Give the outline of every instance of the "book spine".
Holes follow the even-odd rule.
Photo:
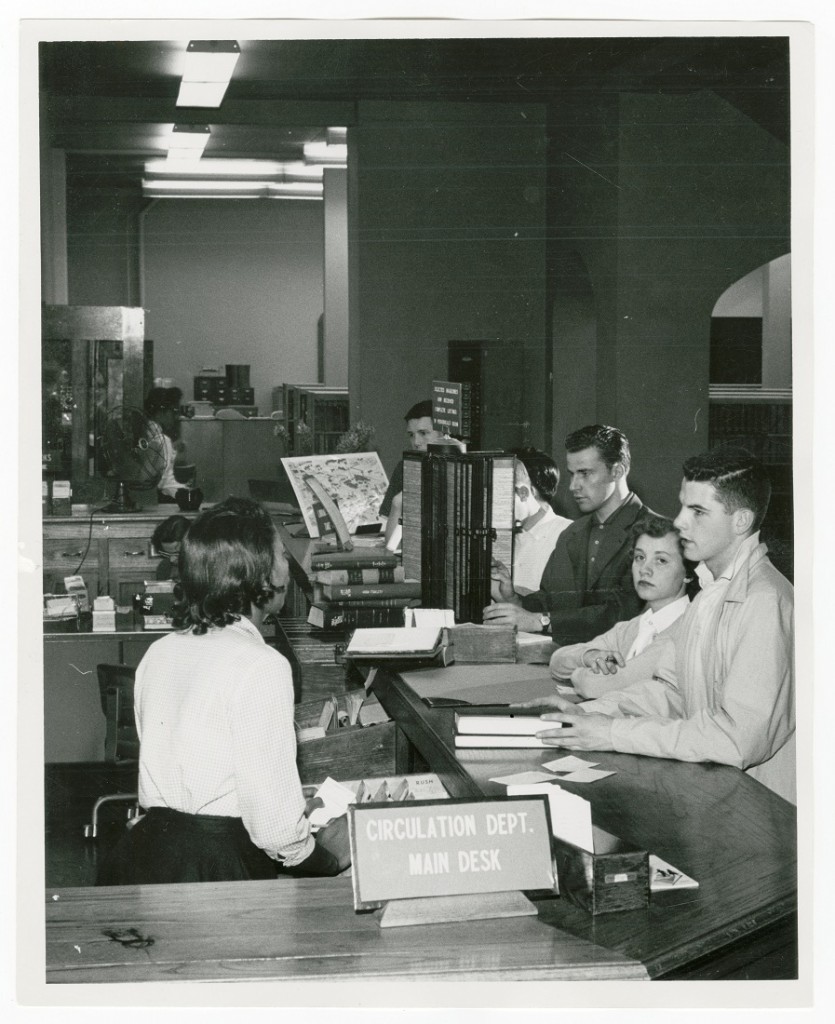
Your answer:
[[[357,550],[347,552],[336,552],[324,554],[312,554],[310,562],[311,572],[346,569],[374,569],[393,568],[399,565],[398,556],[392,553],[378,552],[363,554]]]
[[[327,585],[345,585],[393,583],[405,582],[405,574],[402,566],[388,566],[380,568],[353,568],[317,571],[311,577],[312,581]]]
[[[454,738],[454,747],[465,748],[543,748],[549,746],[536,736],[486,735],[467,734],[467,735],[456,734]]]
[[[403,626],[403,609],[394,607],[348,607],[337,605],[322,607],[315,605],[311,607],[308,619],[309,624],[317,628],[325,629],[343,627],[362,627],[360,628],[399,626]]]
[[[358,599],[419,598],[421,590],[419,582],[413,581],[405,581],[399,583],[377,584],[322,585],[322,595],[327,600],[334,601]]]

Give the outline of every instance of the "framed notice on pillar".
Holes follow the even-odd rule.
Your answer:
[[[464,384],[445,381],[432,381],[433,426],[448,436],[462,437],[463,424]]]
[[[515,797],[474,802],[454,800],[353,805],[349,809],[349,826],[352,854],[355,910],[373,909],[393,900],[498,893],[512,891],[557,891],[556,870],[551,848],[551,828],[547,798],[541,796]]]

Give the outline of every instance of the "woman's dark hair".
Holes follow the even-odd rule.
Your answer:
[[[560,473],[555,461],[545,452],[528,446],[507,449],[508,453],[513,454],[525,467],[532,485],[537,491],[543,500],[550,503],[556,493],[560,478]]]
[[[224,627],[238,620],[253,607],[262,607],[274,594],[269,584],[273,574],[275,530],[269,514],[257,503],[249,499],[231,498],[198,515],[184,536],[179,553],[178,566],[180,581],[174,619],[175,626],[182,629],[191,628],[195,634],[202,635],[211,627]]]
[[[179,515],[172,515],[158,525],[154,531],[151,538],[153,547],[158,549],[164,544],[180,544],[190,525],[189,520]]]
[[[665,517],[653,513],[640,516],[634,523],[631,529],[631,551],[633,552],[639,538],[644,535],[658,539],[674,533],[678,540],[678,546],[685,569],[685,592],[691,601],[700,590],[698,578],[695,571],[697,563],[684,556],[683,547],[678,530],[673,521]]]

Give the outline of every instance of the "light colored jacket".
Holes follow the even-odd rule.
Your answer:
[[[737,766],[787,800],[796,801],[795,706],[793,658],[793,588],[767,558],[767,547],[759,543],[738,569],[709,622],[698,622],[698,595],[684,616],[673,660],[668,651],[660,662],[655,678],[583,705],[584,711],[616,715],[610,735],[617,751],[693,761],[708,761]],[[704,670],[697,679],[693,667],[699,654]]]

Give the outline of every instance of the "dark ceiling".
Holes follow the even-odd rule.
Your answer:
[[[622,90],[679,93],[711,88],[782,141],[788,142],[789,79],[788,40],[782,37],[561,38],[337,40],[240,40],[241,57],[221,108],[209,111],[175,108],[183,41],[41,42],[42,131],[46,142],[71,154],[86,154],[117,174],[139,175],[143,160],[164,154],[161,141],[165,128],[175,122],[209,122],[213,134],[205,155],[299,158],[303,141],[323,138],[325,125],[353,123],[357,101],[381,100],[546,103],[554,116],[560,97],[568,91],[594,91],[603,94]]]

